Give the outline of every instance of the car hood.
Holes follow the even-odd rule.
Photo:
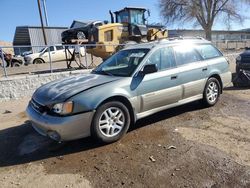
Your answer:
[[[245,51],[239,55],[243,56],[250,56],[250,50],[247,50]]]
[[[93,74],[87,74],[83,75],[75,76],[64,79],[54,81],[44,85],[37,89],[33,95],[33,99],[37,102],[43,105],[49,105],[62,102],[75,95],[79,93],[98,86],[121,79],[121,77],[115,77],[103,75]]]

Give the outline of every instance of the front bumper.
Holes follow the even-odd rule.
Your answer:
[[[24,57],[24,65],[27,65],[32,64],[33,59],[31,58]]]
[[[31,122],[34,129],[40,134],[44,136],[47,136],[57,141],[66,141],[73,140],[90,136],[90,130],[93,114],[94,116],[94,111],[84,113],[76,115],[61,117],[57,117],[49,115],[45,113],[41,114],[41,113],[37,111],[29,104],[26,110],[26,113]]]

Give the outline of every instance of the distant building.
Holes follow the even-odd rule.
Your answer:
[[[45,45],[44,41],[43,34],[41,27],[31,26],[17,26],[16,29],[13,41],[13,45],[16,46],[40,46]],[[61,33],[67,29],[69,28],[65,27],[45,27],[45,31],[48,45],[58,44],[62,44],[61,37]],[[14,48],[14,51],[16,55],[22,54],[23,52],[28,51],[36,52],[40,51],[43,47],[24,47],[20,48]]]
[[[219,30],[213,30],[212,33],[212,41],[235,41],[250,40],[250,29],[246,29],[244,30],[235,31]],[[204,37],[205,39],[205,34],[204,30],[187,30],[183,29],[179,30],[168,30],[169,36],[170,37],[175,37],[184,36],[182,37],[189,36],[195,36]]]

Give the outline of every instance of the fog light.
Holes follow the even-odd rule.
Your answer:
[[[58,141],[58,143],[61,139],[60,135],[55,131],[49,131],[47,134],[49,137],[50,138],[53,140]]]

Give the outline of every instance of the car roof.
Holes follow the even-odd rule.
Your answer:
[[[200,37],[190,38],[192,37],[183,38],[177,37],[179,38],[173,38],[163,39],[151,42],[142,43],[134,45],[129,46],[126,48],[124,49],[151,49],[155,47],[161,46],[165,45],[163,46],[178,44],[188,44],[186,43],[193,44],[211,44],[211,42]]]

